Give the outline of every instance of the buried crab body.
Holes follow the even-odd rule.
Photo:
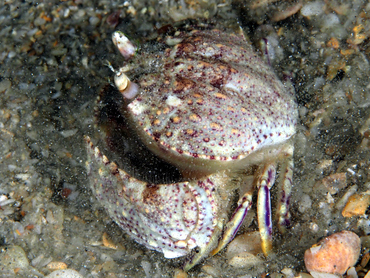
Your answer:
[[[293,91],[286,88],[269,68],[242,37],[217,30],[198,30],[189,32],[176,31],[172,36],[159,38],[156,43],[160,45],[153,53],[144,48],[133,54],[137,51],[122,33],[114,33],[113,40],[129,64],[116,73],[115,82],[123,100],[119,108],[132,130],[148,149],[157,156],[177,167],[183,173],[180,182],[163,183],[145,182],[135,178],[111,161],[86,137],[88,156],[87,167],[94,194],[119,226],[138,242],[149,248],[162,252],[167,259],[188,255],[196,246],[200,249],[184,267],[188,270],[209,254],[216,254],[234,237],[251,205],[252,191],[242,192],[235,211],[229,219],[229,212],[236,189],[244,186],[243,170],[252,165],[260,165],[256,174],[255,185],[258,191],[257,212],[263,250],[266,255],[272,250],[270,190],[275,181],[276,163],[282,162],[280,178],[281,195],[279,199],[278,220],[282,228],[288,220],[288,208],[292,177],[292,159],[293,147],[290,139],[295,133],[297,110]],[[105,124],[106,140],[111,141],[114,128]],[[132,82],[126,74],[133,76]]]

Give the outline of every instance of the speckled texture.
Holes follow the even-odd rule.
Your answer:
[[[140,67],[142,59],[153,59],[151,68],[143,68],[144,73],[132,79],[140,85],[140,94],[127,106],[134,124],[143,130],[166,151],[177,153],[183,156],[227,161],[241,159],[251,153],[267,146],[278,144],[285,141],[294,134],[297,121],[297,107],[292,90],[283,86],[276,76],[260,57],[255,53],[242,35],[229,34],[218,30],[202,30],[204,31],[181,32],[171,37],[171,41],[182,41],[171,48],[167,44],[163,54],[139,52],[129,63],[134,67]]]
[[[103,103],[108,90],[104,88],[96,107],[97,126],[102,128],[101,136],[118,160],[119,165],[126,155],[117,145],[117,140],[124,140],[129,133],[129,140],[143,141],[148,149],[156,151],[162,158],[186,172],[187,176],[182,176],[183,183],[162,184],[138,181],[135,177],[135,171],[131,175],[121,169],[107,157],[87,139],[88,160],[87,165],[88,173],[94,194],[119,226],[138,242],[151,249],[163,252],[166,258],[180,257],[189,254],[194,247],[199,247],[198,255],[189,265],[195,265],[214,248],[226,223],[222,239],[214,254],[218,252],[234,237],[251,205],[251,192],[246,196],[241,196],[233,217],[228,221],[228,215],[231,211],[231,200],[237,196],[230,188],[237,188],[242,184],[237,182],[243,179],[243,174],[227,170],[246,170],[246,165],[256,164],[262,168],[255,173],[262,176],[256,184],[260,198],[258,202],[259,222],[265,254],[271,251],[272,233],[270,195],[270,187],[275,183],[275,166],[263,168],[264,164],[269,164],[279,160],[291,159],[292,151],[290,137],[294,134],[297,122],[297,108],[293,91],[285,88],[272,71],[253,50],[243,37],[213,29],[207,30],[177,31],[174,36],[163,36],[156,39],[156,47],[149,48],[143,47],[118,74],[123,77],[133,75],[132,81],[138,84],[139,92],[133,100],[125,98],[125,90],[112,99],[114,104]],[[287,206],[292,184],[292,169],[289,169],[282,196],[283,219],[288,215]],[[122,135],[117,130],[117,123],[126,118],[138,133],[137,139],[134,132],[122,131],[127,128],[121,123]],[[122,144],[124,148],[138,156],[142,153],[139,148]],[[208,164],[218,160],[222,168],[215,169]],[[252,153],[261,153],[258,161],[249,159]],[[243,160],[242,166],[228,163],[231,160]],[[187,172],[189,164],[198,175]],[[125,69],[132,69],[124,75],[120,75]],[[145,165],[146,159],[141,157],[141,163]],[[104,110],[112,110],[106,115]],[[117,114],[111,111],[118,108]]]
[[[237,20],[248,35],[256,50],[262,37],[267,39],[270,60],[274,71],[279,76],[288,75],[294,85],[299,108],[294,160],[294,185],[291,201],[291,228],[283,234],[274,233],[274,253],[260,264],[239,268],[231,265],[223,252],[204,261],[188,273],[188,277],[262,277],[267,276],[288,278],[306,271],[303,259],[304,252],[321,239],[342,230],[350,230],[356,233],[364,244],[360,256],[368,253],[370,229],[369,212],[362,216],[342,217],[342,211],[351,195],[364,193],[370,189],[370,108],[369,72],[370,66],[370,2],[363,0],[323,1],[281,1],[263,5],[257,12],[248,8],[246,1],[211,0],[207,1],[163,1],[141,0],[118,1],[104,0],[31,1],[7,0],[0,7],[1,42],[0,47],[0,240],[1,250],[10,250],[17,246],[23,250],[30,265],[15,269],[10,265],[1,271],[2,277],[44,277],[50,273],[49,262],[61,261],[87,278],[120,277],[176,277],[180,259],[165,259],[163,254],[149,249],[129,238],[101,207],[91,192],[85,171],[86,153],[83,135],[99,138],[93,126],[95,101],[101,87],[113,80],[113,74],[106,64],[108,60],[116,70],[125,63],[111,41],[113,30],[121,30],[130,38],[150,38],[162,25],[173,25],[172,19],[190,17],[206,22],[202,15],[223,26],[230,20]],[[316,6],[315,13],[308,16],[299,11],[281,22],[269,21],[271,11],[279,13],[286,11],[286,5],[303,3],[305,11],[312,5]],[[240,229],[239,234],[257,230],[254,205]],[[337,183],[325,184],[331,175],[342,175],[341,187],[333,191]],[[110,237],[117,249],[103,244],[105,233]],[[357,277],[363,278],[369,270],[364,271],[356,264]],[[153,163],[144,173],[152,174],[157,165]]]
[[[149,248],[164,253],[165,258],[173,258],[186,255],[196,246],[205,247],[209,242],[216,227],[221,208],[216,194],[212,194],[215,190],[215,181],[213,177],[193,182],[185,182],[173,184],[151,184],[140,181],[130,176],[101,154],[98,148],[94,147],[89,138],[86,138],[88,156],[87,165],[93,191],[98,200],[120,227],[130,234],[133,239]]]

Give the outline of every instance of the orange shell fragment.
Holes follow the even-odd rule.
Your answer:
[[[310,272],[314,271],[317,272],[343,275],[347,270],[347,269],[355,264],[359,258],[361,246],[360,239],[354,232],[344,231],[334,234],[325,238],[318,243],[313,245],[310,249],[306,250],[304,258],[306,269]]]
[[[343,217],[348,217],[359,216],[364,215],[367,209],[370,205],[370,195],[364,194],[354,194],[349,198],[347,203],[342,212]]]
[[[327,46],[334,49],[338,49],[340,45],[338,39],[337,39],[334,37],[333,37],[327,42]]]

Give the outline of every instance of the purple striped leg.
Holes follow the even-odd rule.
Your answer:
[[[279,185],[281,186],[280,191],[280,196],[278,205],[277,216],[280,233],[284,233],[287,227],[290,226],[290,215],[289,208],[291,192],[293,184],[293,171],[294,163],[292,157],[286,160],[284,164],[281,167],[281,173],[279,180]]]
[[[258,196],[257,201],[257,213],[259,229],[261,237],[262,247],[263,253],[267,256],[272,249],[272,231],[271,210],[270,189],[275,182],[276,170],[274,164],[269,164],[264,166],[261,170],[260,175],[257,181]]]
[[[220,240],[218,245],[211,253],[212,256],[216,254],[220,251],[234,238],[240,227],[247,213],[251,206],[252,202],[252,196],[251,192],[247,192],[238,202],[238,206],[235,211],[228,223],[227,223],[221,239]]]

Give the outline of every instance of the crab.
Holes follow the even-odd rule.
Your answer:
[[[162,252],[165,258],[175,258],[189,255],[183,268],[187,271],[209,255],[215,255],[234,238],[252,204],[253,191],[257,190],[257,217],[263,252],[266,256],[272,251],[272,224],[270,190],[275,183],[276,169],[279,164],[280,196],[278,200],[277,218],[278,226],[283,230],[290,224],[289,205],[293,171],[293,136],[296,130],[297,118],[297,106],[292,88],[283,84],[242,35],[210,28],[189,31],[175,30],[145,44],[139,48],[120,32],[114,32],[112,40],[125,59],[127,63],[115,73],[114,81],[119,92],[110,89],[100,96],[97,110],[98,126],[105,140],[104,151],[95,145],[89,137],[85,137],[88,155],[87,170],[93,193],[116,223],[136,241],[150,249]],[[246,170],[254,167],[254,190],[244,190]],[[160,163],[163,167],[149,178],[141,172],[151,172],[150,167],[156,168]],[[177,173],[168,178],[159,176],[168,170]],[[123,169],[134,161],[142,171],[130,167]],[[158,161],[144,167],[155,157]]]

